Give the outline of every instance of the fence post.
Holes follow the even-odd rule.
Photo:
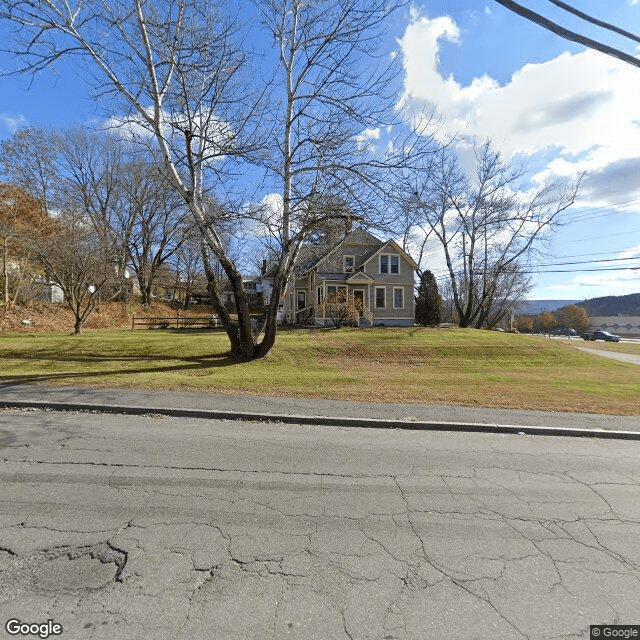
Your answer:
[[[134,330],[135,322],[135,314],[133,314],[132,319],[132,331]]]
[[[180,316],[180,312],[178,310],[176,321],[176,328],[179,329]]]

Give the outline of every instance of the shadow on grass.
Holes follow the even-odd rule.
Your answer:
[[[186,363],[161,366],[143,366],[135,368],[113,368],[103,371],[75,371],[37,374],[33,373],[23,374],[0,374],[0,384],[26,384],[38,382],[81,380],[85,378],[96,378],[112,376],[118,374],[147,374],[195,370],[214,369],[242,364],[247,362],[236,358],[229,352],[204,356],[181,357],[171,356],[93,356],[79,357],[75,355],[55,355],[46,356],[38,353],[38,358],[50,357],[58,362],[84,364],[92,362],[109,362],[118,363],[138,361],[160,362],[165,361],[180,361]],[[26,362],[34,359],[33,355],[11,353],[10,358],[21,359]]]

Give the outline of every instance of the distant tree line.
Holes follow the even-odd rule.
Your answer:
[[[588,313],[582,306],[573,305],[567,305],[553,312],[544,311],[536,315],[524,315],[516,316],[515,322],[517,330],[523,333],[550,333],[556,330],[563,329],[573,329],[579,333],[588,329],[590,325]]]
[[[180,288],[185,302],[199,278],[203,281],[201,288],[206,291],[202,235],[155,163],[113,133],[73,127],[64,130],[24,129],[16,132],[0,146],[0,167],[7,182],[0,184],[0,236],[3,254],[4,306],[8,309],[22,294],[28,295],[26,285],[34,280],[54,284],[63,292],[65,301],[75,313],[75,332],[80,332],[84,322],[100,299],[126,299],[132,295],[134,281],[143,304],[150,304],[155,285],[161,283],[165,289]]]

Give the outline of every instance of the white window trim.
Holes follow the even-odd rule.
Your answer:
[[[356,270],[355,265],[355,255],[344,255],[343,258],[343,273],[355,273]],[[347,268],[346,261],[349,257],[352,261],[352,265],[351,270],[347,270]]]
[[[374,289],[374,308],[377,309],[386,309],[386,287],[382,286],[376,286]],[[379,305],[378,307],[378,300],[377,291],[381,289],[384,293],[384,300],[383,298],[384,305],[380,307]]]
[[[299,306],[299,296],[301,292],[304,296],[304,304],[302,308],[303,309],[307,307],[307,292],[306,290],[301,288],[302,289],[296,289],[295,302],[295,312],[297,312],[301,310]]]
[[[365,290],[362,288],[354,288],[352,291],[352,295],[355,297],[356,292],[361,292],[362,294],[362,309],[360,315],[361,318],[364,314],[365,304]]]
[[[399,310],[405,309],[404,304],[404,287],[393,287],[393,308]],[[402,305],[400,306],[396,306],[396,299],[395,294],[396,296],[396,291],[400,291],[402,295]]]
[[[378,273],[381,274],[388,275],[390,266],[388,254],[380,254],[378,257]],[[382,272],[381,268],[382,258],[382,257],[386,257],[387,259],[387,272]]]
[[[400,275],[401,271],[400,267],[401,261],[399,255],[394,253],[392,254],[388,254],[379,254],[378,258],[378,273],[385,275]],[[398,264],[398,272],[393,274],[392,269],[392,257],[397,258]],[[382,257],[387,257],[387,272],[382,272],[381,267]]]

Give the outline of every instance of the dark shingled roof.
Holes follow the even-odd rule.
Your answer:
[[[363,229],[356,228],[340,241],[332,245],[324,244],[308,244],[302,245],[297,256],[296,265],[294,272],[296,277],[300,277],[307,273],[332,251],[341,245],[350,243],[357,244],[369,244],[373,245],[370,250],[363,256],[355,266],[358,271],[370,257],[375,254],[384,243]],[[338,280],[343,280],[345,275],[344,273],[333,274],[322,272],[323,277]],[[266,271],[264,276],[268,277],[273,276],[276,266],[272,265]],[[346,274],[347,277],[353,274]]]

